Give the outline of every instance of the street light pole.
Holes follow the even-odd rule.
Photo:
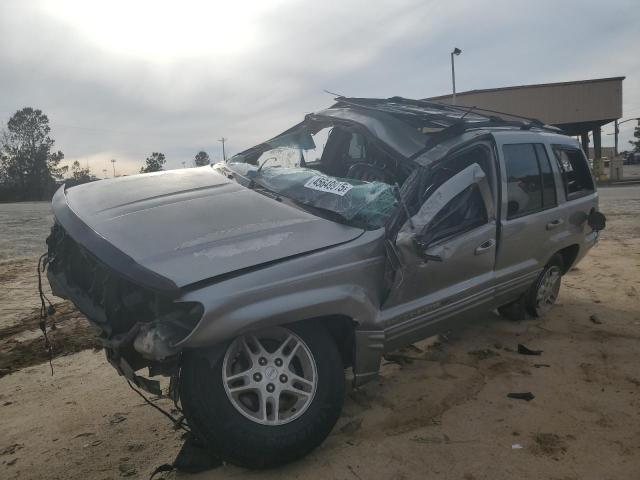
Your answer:
[[[455,47],[453,51],[451,53],[451,59],[452,81],[453,92],[452,99],[452,105],[456,105],[456,95],[455,76],[454,55],[457,56],[461,54],[462,52],[459,48]]]

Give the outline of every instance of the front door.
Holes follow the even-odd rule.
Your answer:
[[[495,170],[491,149],[484,145],[476,145],[443,162],[449,172],[460,169],[430,194],[418,212],[401,228],[396,241],[396,248],[401,266],[397,268],[394,287],[384,306],[382,313],[386,328],[387,344],[392,348],[417,340],[433,333],[441,321],[483,308],[492,303],[497,228],[493,178]]]

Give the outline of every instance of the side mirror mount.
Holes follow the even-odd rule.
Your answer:
[[[423,259],[424,263],[431,261],[442,262],[443,260],[441,256],[427,253],[427,250],[429,246],[425,237],[424,237],[417,234],[413,236],[414,247],[418,256]]]
[[[587,218],[587,223],[592,229],[592,230],[597,232],[605,229],[606,225],[606,217],[601,213],[592,208]]]

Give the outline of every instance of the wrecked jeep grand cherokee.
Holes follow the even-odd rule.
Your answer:
[[[594,244],[605,219],[597,210],[597,193],[584,155],[575,140],[538,121],[403,98],[370,99],[338,97],[332,107],[310,115],[286,132],[214,166],[137,175],[60,189],[52,200],[56,221],[48,240],[47,275],[55,295],[72,300],[99,331],[109,362],[133,384],[153,393],[160,393],[155,375],[169,376],[190,428],[220,459],[250,467],[272,466],[300,458],[322,442],[339,418],[345,392],[345,368],[352,368],[355,386],[373,379],[379,370],[381,355],[496,309],[509,318],[544,315],[557,298],[562,275],[578,262]]]

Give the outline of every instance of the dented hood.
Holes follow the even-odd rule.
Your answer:
[[[61,188],[54,197],[53,205],[55,217],[72,238],[109,266],[135,282],[159,290],[170,290],[221,275],[350,241],[361,235],[362,230],[333,222],[289,206],[240,185],[208,167],[203,167],[103,180],[66,189]]]

